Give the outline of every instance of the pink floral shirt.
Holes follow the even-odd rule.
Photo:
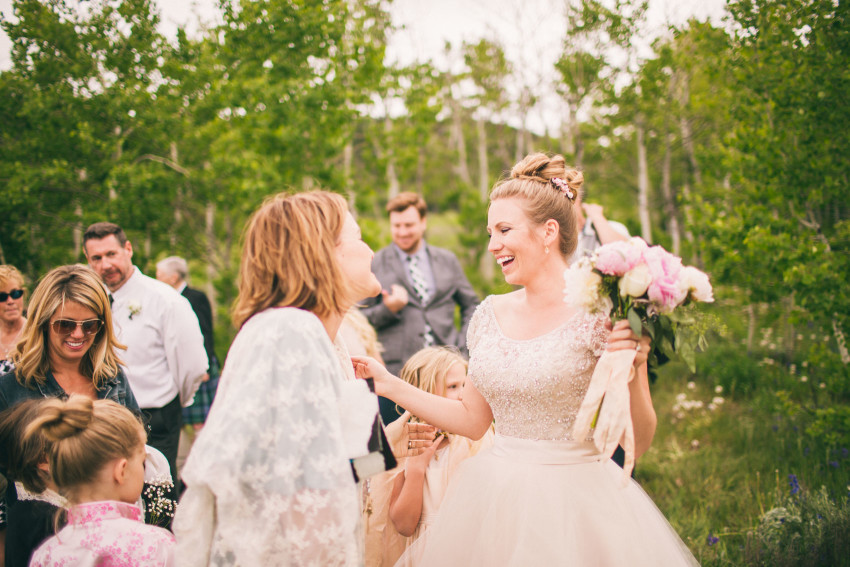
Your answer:
[[[143,524],[140,510],[136,506],[116,501],[100,501],[74,506],[68,511],[68,525],[40,546],[35,552],[30,563],[30,567],[93,566],[102,567],[171,566],[176,565],[174,558],[175,541],[173,535],[165,529]]]

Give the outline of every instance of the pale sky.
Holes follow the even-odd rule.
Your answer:
[[[555,91],[549,86],[556,79],[552,65],[559,57],[566,28],[563,12],[564,0],[395,0],[391,5],[391,12],[397,31],[391,36],[387,51],[387,63],[407,64],[415,60],[431,60],[442,69],[459,62],[446,59],[443,48],[447,40],[458,46],[463,41],[473,42],[483,37],[495,38],[503,45],[515,68],[522,69],[515,88],[529,86],[535,91]],[[647,21],[651,35],[662,34],[667,24],[681,24],[691,17],[701,20],[709,19],[719,23],[725,9],[725,0],[651,0]],[[195,35],[202,25],[216,23],[218,0],[155,0],[161,9],[162,31],[168,37],[174,38],[178,27],[185,26],[190,35]],[[550,107],[559,103],[543,100],[529,124],[536,131],[542,131],[543,116],[557,111]],[[10,68],[10,43],[4,32],[0,31],[0,71]],[[0,0],[0,13],[5,19],[12,16],[12,0]],[[72,5],[80,0],[67,0]]]

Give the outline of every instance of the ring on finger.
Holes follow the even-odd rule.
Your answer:
[[[641,352],[642,348],[641,344],[638,340],[635,350],[638,352]]]

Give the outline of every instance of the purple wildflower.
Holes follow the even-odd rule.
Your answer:
[[[841,465],[837,462],[839,461],[830,461],[829,464],[831,466],[834,468],[839,468],[840,466]]]
[[[788,479],[790,490],[790,494],[793,496],[800,492],[800,486],[797,477],[793,474],[789,474]]]
[[[707,538],[707,544],[708,546],[712,546],[718,543],[719,542],[719,538],[715,536],[710,532]]]

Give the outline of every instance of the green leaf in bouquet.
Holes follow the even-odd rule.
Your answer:
[[[679,346],[678,353],[681,358],[687,365],[691,373],[695,373],[696,369],[695,352],[693,348],[693,345],[686,341],[685,341]]]
[[[643,327],[648,333],[653,342],[656,340],[656,336],[658,332],[656,328],[657,326],[657,322],[651,320],[647,320],[649,321],[644,322]]]
[[[642,332],[643,325],[641,319],[639,315],[634,308],[629,308],[627,315],[628,320],[632,330],[636,335],[641,336]]]

